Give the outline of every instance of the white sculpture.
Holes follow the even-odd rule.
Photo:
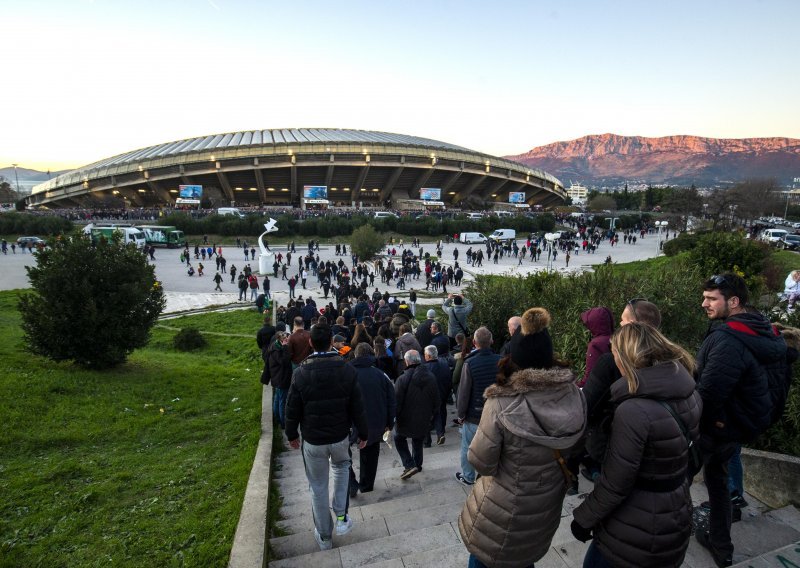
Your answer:
[[[276,225],[277,221],[271,217],[268,223],[264,224],[266,231],[259,236],[258,241],[261,253],[259,259],[259,273],[264,274],[270,272],[271,267],[269,263],[269,259],[272,255],[272,252],[268,250],[267,246],[262,239],[269,233],[278,231],[278,227]]]

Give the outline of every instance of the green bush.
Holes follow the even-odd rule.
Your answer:
[[[701,234],[695,233],[684,233],[679,233],[679,236],[664,243],[663,247],[663,251],[666,256],[675,256],[680,253],[695,248],[700,239]]]
[[[699,236],[696,244],[689,252],[689,260],[697,266],[704,278],[724,272],[731,271],[738,273],[745,279],[753,301],[767,289],[775,289],[778,284],[776,280],[777,276],[770,258],[771,250],[767,244],[749,239],[738,233],[713,232]]]
[[[669,270],[654,270],[645,277],[628,276],[613,266],[599,268],[596,272],[570,275],[542,272],[519,277],[479,276],[465,289],[465,295],[473,301],[475,307],[470,318],[473,328],[483,324],[492,331],[495,338],[495,347],[499,347],[507,338],[507,319],[513,315],[520,315],[530,307],[541,306],[549,310],[552,317],[551,332],[556,350],[582,372],[585,365],[585,354],[590,335],[578,318],[582,311],[597,306],[609,307],[617,319],[630,298],[645,297],[659,306],[663,315],[662,331],[669,337],[693,351],[699,347],[707,327],[707,319],[701,308],[701,275],[689,262],[679,262]]]
[[[69,233],[73,227],[73,223],[66,219],[56,216],[45,216],[33,215],[29,213],[13,212],[9,212],[0,215],[0,234],[8,235],[12,234],[25,235],[51,235],[49,236],[61,235]]]
[[[371,259],[383,246],[385,241],[382,235],[376,232],[374,228],[370,225],[363,225],[354,231],[351,237],[351,247],[352,253],[356,255],[361,261]]]
[[[54,241],[51,246],[35,253],[38,265],[26,268],[32,289],[22,295],[19,304],[26,345],[30,351],[58,361],[71,360],[84,367],[100,369],[114,366],[125,361],[130,352],[147,344],[151,329],[165,306],[163,291],[144,255],[133,246],[124,244],[118,237],[111,240],[101,239],[94,247],[88,238],[73,237]]]
[[[197,328],[188,327],[179,331],[175,336],[173,340],[173,345],[175,349],[186,352],[197,350],[203,348],[207,345],[207,341]]]

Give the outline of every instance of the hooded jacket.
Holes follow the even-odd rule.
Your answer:
[[[506,568],[528,566],[542,558],[547,552],[561,519],[562,505],[566,490],[565,478],[553,450],[567,450],[580,441],[586,422],[586,408],[582,394],[574,383],[574,375],[571,370],[562,368],[524,369],[512,374],[505,385],[494,384],[485,390],[486,399],[479,428],[469,448],[468,459],[480,475],[462,510],[459,520],[459,531],[467,549],[485,564],[497,568]]]
[[[639,384],[636,393],[630,395],[626,379],[621,378],[612,385],[611,396],[616,406],[609,447],[601,474],[593,490],[573,513],[575,521],[583,527],[593,530],[596,544],[609,563],[618,568],[640,568],[644,566],[677,567],[682,564],[691,534],[692,509],[687,472],[689,450],[687,441],[676,420],[659,401],[666,401],[681,419],[694,442],[699,436],[698,428],[703,404],[692,377],[680,364],[669,362],[637,370]]]
[[[787,371],[786,344],[782,336],[761,313],[743,313],[729,317],[722,323],[710,329],[698,352],[697,361],[698,390],[704,402],[701,429],[703,433],[721,441],[746,442],[753,440],[770,425],[774,406],[771,389],[780,389],[779,385],[784,383]]]
[[[587,348],[586,357],[586,369],[583,378],[579,381],[578,386],[583,387],[588,379],[593,368],[600,356],[610,352],[610,338],[614,330],[614,318],[612,312],[606,307],[597,307],[584,311],[581,315],[581,321],[585,327],[589,330],[592,336]]]

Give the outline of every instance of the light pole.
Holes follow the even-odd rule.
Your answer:
[[[15,168],[14,169],[16,184],[16,189],[18,198],[21,197],[18,179],[17,167],[18,165],[19,164],[15,163],[11,165]]]
[[[655,223],[657,230],[657,239],[656,252],[656,256],[659,256],[661,249],[661,233],[662,229],[666,229],[667,225],[668,225],[668,221],[656,221]]]
[[[784,221],[786,221],[788,213],[789,200],[791,192],[787,190],[786,195],[786,203],[784,215],[783,217]]]

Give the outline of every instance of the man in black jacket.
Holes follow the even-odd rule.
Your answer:
[[[271,323],[271,316],[264,316],[263,325],[257,333],[256,338],[257,344],[261,352],[264,363],[264,368],[262,372],[261,379],[262,384],[269,384],[270,381],[269,368],[267,364],[267,351],[271,345],[271,341],[277,329]]]
[[[771,374],[786,376],[786,345],[781,335],[762,314],[746,308],[749,294],[744,280],[736,274],[725,273],[711,277],[705,282],[702,306],[711,320],[720,320],[721,324],[710,329],[697,354],[698,390],[703,400],[703,411],[700,427],[704,466],[704,478],[708,490],[710,510],[708,531],[697,531],[698,542],[709,550],[718,566],[732,565],[733,547],[730,535],[732,516],[731,496],[728,488],[729,462],[740,450],[741,444],[754,439],[770,425],[773,407],[769,384]]]
[[[394,424],[396,409],[396,402],[394,385],[386,374],[377,368],[373,349],[368,343],[360,343],[355,349],[355,357],[351,363],[356,370],[358,383],[366,411],[369,433],[366,445],[359,453],[360,474],[357,487],[362,493],[373,491],[380,451],[380,446],[384,432],[390,431]],[[351,485],[351,496],[354,496],[355,485]]]
[[[364,449],[368,436],[368,426],[355,369],[330,349],[332,336],[328,325],[314,325],[310,333],[310,343],[313,351],[294,371],[286,405],[286,433],[289,444],[293,449],[300,449],[298,425],[303,434],[302,449],[305,468],[311,494],[316,540],[322,550],[332,549],[333,526],[330,515],[329,488],[329,462],[333,472],[334,493],[332,507],[336,516],[336,535],[345,535],[352,529],[352,521],[346,514],[350,462],[349,447],[350,427],[354,426],[357,432],[359,448]]]
[[[395,384],[397,407],[397,417],[394,440],[404,468],[400,478],[406,480],[422,470],[423,459],[423,439],[430,431],[431,421],[439,405],[439,393],[435,378],[425,366],[421,365],[420,353],[414,349],[406,351],[404,358],[406,368]],[[409,452],[407,438],[412,439],[412,453]]]
[[[429,309],[427,312],[427,319],[421,322],[417,328],[415,336],[421,347],[423,348],[431,344],[432,337],[431,326],[435,320],[436,314],[435,310]]]

